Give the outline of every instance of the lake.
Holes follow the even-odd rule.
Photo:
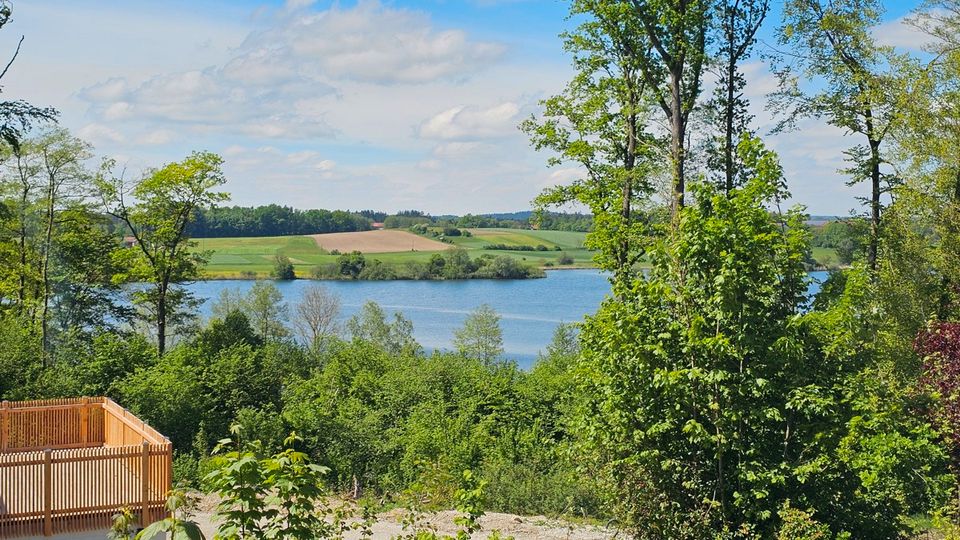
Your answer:
[[[563,323],[578,322],[586,315],[595,312],[603,298],[609,293],[609,284],[605,274],[595,270],[548,270],[546,278],[525,280],[394,281],[330,281],[318,282],[306,280],[275,282],[291,309],[299,300],[304,289],[320,283],[341,298],[341,317],[343,321],[357,313],[363,304],[371,300],[381,305],[388,313],[401,312],[413,322],[415,339],[427,349],[450,349],[455,329],[461,327],[468,314],[482,304],[487,303],[500,314],[506,358],[513,359],[522,367],[530,367],[539,353],[549,344],[556,326]],[[255,282],[238,280],[196,282],[187,287],[200,298],[208,300],[201,307],[201,315],[208,318],[213,302],[226,287],[246,293]],[[811,293],[815,293],[827,272],[812,272]]]

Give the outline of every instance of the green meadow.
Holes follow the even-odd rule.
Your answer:
[[[270,276],[275,255],[283,255],[289,258],[293,264],[298,277],[309,277],[313,268],[320,265],[336,263],[339,255],[329,253],[319,247],[312,237],[305,236],[202,238],[196,240],[195,250],[210,252],[210,260],[204,271],[205,277],[213,279],[260,278]],[[473,229],[471,237],[453,237],[451,247],[457,246],[466,249],[474,259],[488,253],[495,256],[504,255],[541,267],[552,268],[589,268],[593,266],[591,253],[583,247],[585,233],[578,232],[501,229]],[[401,265],[411,262],[427,262],[436,251],[403,251],[397,252],[364,254],[369,259],[376,259],[386,264]],[[488,250],[483,247],[492,244],[501,244],[511,246],[531,246],[544,245],[549,251]],[[562,252],[574,258],[574,264],[559,266],[558,259]]]

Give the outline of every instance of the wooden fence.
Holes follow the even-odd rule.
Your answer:
[[[164,437],[108,398],[81,398],[75,399],[0,403],[0,538],[53,534],[110,527],[112,515],[122,507],[131,507],[138,515],[143,525],[165,516],[163,505],[172,480],[172,444]]]

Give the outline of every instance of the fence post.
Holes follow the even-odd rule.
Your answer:
[[[85,448],[89,445],[88,427],[89,419],[89,411],[90,405],[88,397],[84,397],[80,411],[80,436]]]
[[[0,405],[0,452],[4,452],[8,449],[9,441],[9,423],[8,419],[9,413],[9,402],[5,400]]]
[[[146,527],[151,523],[150,519],[149,500],[149,471],[150,447],[148,441],[143,441],[142,446],[141,489],[142,502],[141,521],[141,527]]]
[[[43,471],[44,477],[44,536],[53,536],[52,517],[52,449],[44,449],[44,467]]]

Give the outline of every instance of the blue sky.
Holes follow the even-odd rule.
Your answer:
[[[396,210],[416,207],[434,213],[496,212],[524,209],[544,187],[572,180],[580,173],[574,165],[546,168],[547,155],[532,150],[516,127],[520,120],[538,111],[538,101],[560,90],[572,72],[557,35],[567,27],[565,1],[487,0],[216,2],[104,0],[50,0],[14,3],[14,21],[0,33],[0,51],[12,51],[21,34],[27,36],[20,56],[4,81],[4,96],[55,107],[62,112],[61,124],[93,144],[98,155],[115,157],[132,175],[201,149],[223,154],[234,204],[252,205],[274,202],[299,207]],[[809,120],[796,132],[766,139],[781,155],[795,201],[817,214],[846,214],[856,206],[863,187],[847,187],[837,169],[843,167],[841,150],[855,142],[822,122]],[[887,20],[875,34],[890,45],[913,47],[919,38],[899,22],[913,2],[888,2]],[[772,124],[762,105],[774,82],[766,65],[757,60],[746,67],[758,126],[762,132]],[[774,12],[761,38],[770,42],[779,14]]]

